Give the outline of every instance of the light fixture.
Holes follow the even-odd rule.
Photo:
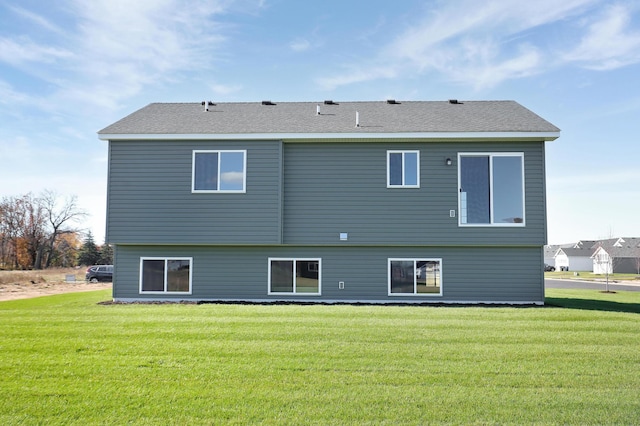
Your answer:
[[[452,164],[452,159],[450,158],[446,158],[445,163],[447,166],[451,166]]]

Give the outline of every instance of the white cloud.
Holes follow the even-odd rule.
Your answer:
[[[611,169],[598,172],[592,172],[587,174],[577,175],[570,175],[558,177],[550,177],[547,181],[547,186],[567,190],[581,188],[587,192],[599,188],[608,188],[609,190],[622,189],[629,187],[633,188],[637,191],[637,185],[640,180],[640,170],[632,169],[622,170]]]
[[[478,89],[495,86],[505,80],[527,76],[540,72],[545,58],[539,47],[523,42],[517,42],[520,37],[526,38],[526,32],[534,28],[561,20],[580,13],[596,0],[570,0],[562,2],[555,0],[542,0],[534,2],[514,2],[510,0],[496,0],[485,2],[470,0],[461,0],[437,4],[444,7],[436,11],[429,11],[418,24],[410,25],[394,39],[379,50],[372,60],[359,61],[359,65],[347,66],[348,71],[317,79],[319,85],[329,88],[355,83],[396,76],[401,72],[408,75],[436,72],[455,82],[462,82]]]
[[[601,18],[597,21],[590,24],[587,33],[576,48],[565,55],[564,60],[579,62],[587,68],[597,70],[609,70],[640,62],[640,31],[633,31],[630,26],[631,9],[621,4],[607,7]]]
[[[63,48],[59,48],[48,46],[40,45],[25,37],[21,37],[16,39],[10,38],[0,38],[0,61],[8,63],[12,65],[18,65],[27,62],[35,62],[50,63],[62,59],[67,59],[73,56],[71,52]]]
[[[236,184],[244,182],[244,173],[242,172],[225,172],[221,173],[221,182],[228,184]]]
[[[449,63],[449,69],[441,69],[447,72],[450,80],[473,85],[477,89],[488,87],[494,87],[502,82],[510,79],[527,77],[540,72],[543,60],[540,52],[535,47],[528,45],[521,45],[516,53],[512,56],[506,59],[502,60],[495,55],[490,55],[486,58],[479,54],[477,58],[470,58],[467,66],[458,67]]]
[[[234,85],[214,84],[209,85],[209,86],[214,93],[218,95],[225,96],[239,91],[242,90],[243,86],[241,85]]]
[[[15,91],[12,86],[4,81],[0,80],[0,105],[9,105],[14,107],[18,104],[23,104],[27,103],[31,99],[26,94]]]
[[[59,34],[47,38],[45,42],[35,42],[28,37],[18,36],[0,38],[0,60],[15,66],[36,63],[54,64],[41,69],[33,67],[27,71],[46,83],[53,90],[41,96],[62,110],[67,106],[74,109],[99,107],[113,111],[124,101],[142,92],[143,87],[174,82],[210,69],[216,58],[215,53],[225,39],[223,33],[227,28],[211,19],[216,15],[224,12],[228,1],[193,1],[186,7],[180,0],[141,0],[132,2],[128,0],[71,0],[67,18],[73,23],[63,35]],[[30,23],[34,22],[55,33],[57,27],[42,17],[26,9],[13,7],[12,11]]]
[[[316,79],[316,82],[324,88],[330,90],[334,89],[341,86],[374,80],[381,78],[392,78],[396,76],[397,72],[394,65],[388,66],[381,66],[374,68],[369,68],[365,69],[358,67],[352,67],[346,72],[328,77],[323,77]]]
[[[19,15],[47,30],[56,33],[61,34],[65,31],[58,26],[54,24],[42,16],[20,7],[14,6],[8,6],[8,8],[18,15]]]
[[[311,48],[311,44],[308,40],[304,39],[296,39],[289,44],[289,47],[295,52],[301,52],[306,51]]]

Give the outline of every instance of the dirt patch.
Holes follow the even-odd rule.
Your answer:
[[[59,269],[40,271],[0,271],[0,301],[23,299],[63,293],[76,292],[84,292],[112,288],[112,283],[108,282],[100,283],[88,283],[84,281],[84,273],[85,269]],[[72,282],[66,278],[71,278],[76,280]]]

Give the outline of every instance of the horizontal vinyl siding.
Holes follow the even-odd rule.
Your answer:
[[[110,146],[107,237],[110,243],[204,244],[221,243],[279,243],[281,236],[281,219],[280,142],[252,141],[221,142],[217,141],[131,141],[115,142],[111,141]],[[232,194],[192,193],[192,150],[221,150],[226,149],[247,150],[246,193]]]
[[[442,143],[396,142],[363,144],[359,143],[284,143],[284,243],[289,244],[336,244],[340,233],[347,232],[349,237],[343,244],[429,245],[543,245],[545,240],[544,142],[498,143]],[[458,183],[457,152],[524,152],[525,170],[525,201],[526,227],[458,227]],[[387,188],[387,150],[420,150],[420,188]],[[452,166],[445,166],[445,158],[452,158]],[[456,218],[450,218],[450,210],[456,210]]]
[[[403,302],[451,302],[514,303],[544,302],[544,293],[541,248],[472,248],[428,247],[328,247],[288,246],[254,247],[152,246],[118,246],[116,250],[116,264],[114,280],[114,298],[121,300],[171,298],[167,296],[138,294],[140,257],[193,257],[193,287],[191,295],[177,297],[181,299],[202,300],[266,300],[372,302],[398,303]],[[443,296],[409,297],[388,296],[388,277],[387,270],[389,258],[442,258]],[[322,296],[292,296],[268,295],[268,257],[293,258],[322,258]],[[344,289],[337,288],[340,281],[345,283]]]

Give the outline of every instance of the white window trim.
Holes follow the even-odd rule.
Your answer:
[[[387,150],[387,188],[420,188],[420,150]],[[405,179],[405,154],[412,153],[417,155],[417,162],[416,178],[417,185],[407,185],[404,183]],[[402,179],[403,183],[400,185],[391,185],[390,156],[392,154],[402,154]]]
[[[191,193],[205,194],[236,193],[246,193],[247,163],[247,150],[192,150],[192,180]],[[243,153],[243,190],[223,190],[219,189],[213,190],[199,190],[195,189],[195,179],[196,155],[201,153],[218,153],[218,159],[217,172],[218,174],[217,179],[218,189],[220,186],[221,178],[220,174],[222,153]]]
[[[268,295],[308,296],[321,296],[322,292],[322,258],[290,258],[270,257],[268,260]],[[271,267],[272,261],[292,261],[294,269],[293,271],[294,283],[294,288],[293,292],[271,292]],[[297,286],[295,281],[296,279],[296,263],[299,261],[318,261],[318,293],[301,292],[301,293],[296,292]]]
[[[152,294],[175,295],[188,295],[192,294],[193,259],[192,257],[140,257],[139,278],[139,294]],[[167,275],[168,271],[167,264],[169,260],[189,261],[189,292],[171,292],[167,291]],[[143,291],[142,287],[143,285],[143,262],[146,260],[162,260],[165,262],[164,273],[164,291]]]
[[[526,227],[526,216],[525,167],[524,152],[471,152],[469,153],[458,153],[458,216],[458,225],[461,227]],[[522,166],[522,205],[523,219],[522,223],[494,223],[493,188],[493,157],[520,157]],[[460,190],[461,186],[461,157],[468,156],[489,157],[490,203],[490,217],[491,223],[482,224],[470,223],[462,223],[462,218],[467,215],[462,215],[462,194]]]
[[[443,292],[443,265],[442,258],[388,258],[388,296],[413,297],[441,297]],[[391,263],[394,261],[414,261],[414,272],[416,268],[416,262],[421,261],[434,261],[438,262],[440,266],[439,271],[440,284],[439,293],[416,293],[416,278],[414,273],[414,293],[392,293],[391,288]]]

